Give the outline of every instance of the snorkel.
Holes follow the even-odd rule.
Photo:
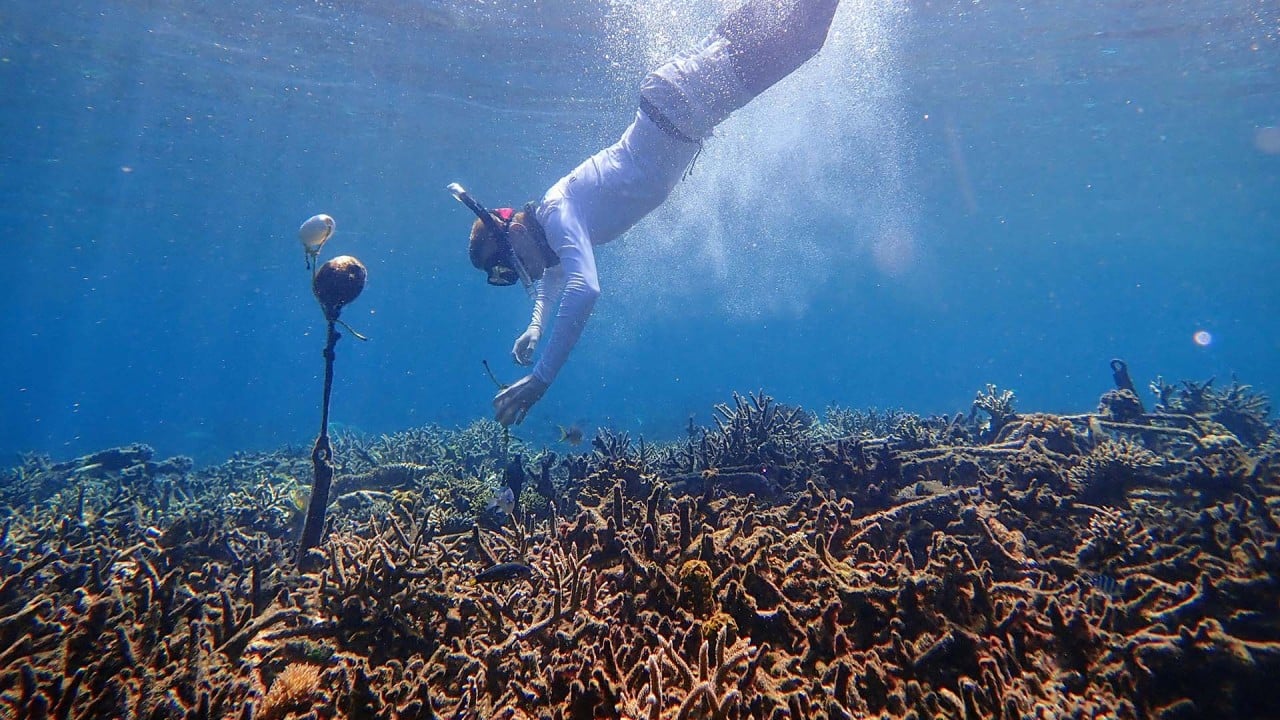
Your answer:
[[[514,278],[508,282],[503,279],[513,270],[531,298],[534,297],[533,281],[524,265],[510,243],[509,232],[490,211],[471,197],[469,193],[457,182],[448,184],[447,188],[456,200],[462,203],[478,217],[493,237],[498,247],[497,260],[485,268],[489,275],[489,284],[501,286],[514,284]]]

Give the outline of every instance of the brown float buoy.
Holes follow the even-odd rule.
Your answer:
[[[364,265],[355,257],[343,255],[333,258],[320,266],[313,279],[313,292],[323,309],[327,320],[333,322],[337,320],[342,307],[356,299],[364,288],[367,277],[367,271]]]

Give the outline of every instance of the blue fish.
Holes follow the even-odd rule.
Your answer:
[[[508,486],[502,486],[495,494],[494,498],[490,501],[486,507],[487,510],[497,509],[506,514],[511,514],[515,508],[516,500],[513,490]]]
[[[530,577],[533,569],[528,565],[518,562],[506,562],[491,566],[479,572],[474,578],[477,583],[486,584],[526,578]]]
[[[572,446],[578,446],[583,441],[584,433],[581,427],[576,424],[567,427],[559,425],[560,435],[560,441],[567,443]]]
[[[1103,573],[1099,573],[1093,575],[1090,579],[1090,585],[1111,598],[1119,598],[1122,594],[1122,588],[1115,578],[1110,575]]]

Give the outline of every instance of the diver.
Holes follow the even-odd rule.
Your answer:
[[[523,285],[534,302],[529,327],[515,341],[511,356],[520,366],[530,366],[550,313],[556,313],[551,333],[530,373],[498,393],[494,400],[495,419],[504,426],[520,423],[554,380],[580,336],[600,293],[593,248],[615,239],[660,205],[694,161],[703,143],[721,121],[812,58],[824,44],[839,0],[751,0],[723,20],[709,36],[648,74],[641,84],[636,117],[616,143],[596,153],[560,180],[539,200],[520,209],[504,208],[488,211],[455,182],[448,189],[477,216],[470,230],[469,259],[496,286]]]

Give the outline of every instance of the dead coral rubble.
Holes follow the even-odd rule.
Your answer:
[[[989,419],[831,414],[838,426],[759,394],[717,407],[716,423],[673,445],[653,446],[619,433],[601,433],[589,454],[565,459],[504,444],[492,423],[455,432],[426,428],[376,439],[336,435],[338,471],[332,520],[307,575],[293,571],[292,555],[308,459],[298,452],[239,457],[204,471],[115,451],[62,464],[31,457],[0,481],[8,503],[0,532],[0,716],[19,718],[538,718],[542,719],[828,718],[1273,717],[1280,714],[1273,681],[1280,673],[1280,476],[1280,446],[1260,404],[1239,385],[1219,396],[1205,384],[1160,389],[1157,411],[1145,414],[1128,389],[1107,394],[1098,413],[1066,417],[1013,413],[1011,392],[978,395]],[[498,477],[530,477],[520,509],[490,526],[469,524]]]

